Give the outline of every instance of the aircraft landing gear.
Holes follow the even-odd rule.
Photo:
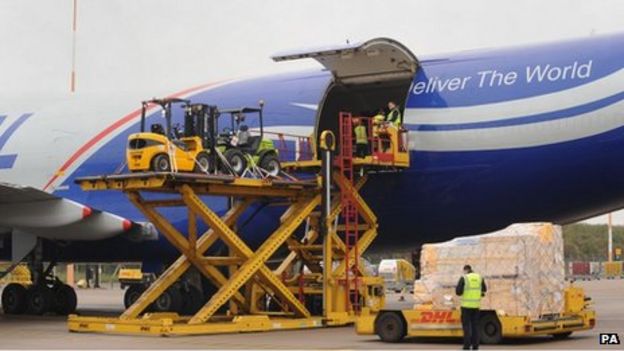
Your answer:
[[[68,315],[74,313],[76,309],[77,303],[77,297],[74,288],[66,284],[61,283],[57,285],[53,288],[54,300],[54,312],[60,315]]]
[[[55,313],[61,315],[67,315],[75,312],[77,304],[77,297],[74,289],[53,276],[52,271],[57,262],[51,262],[44,271],[41,256],[41,246],[39,243],[30,255],[28,266],[31,273],[32,285],[25,285],[16,283],[12,283],[6,286],[2,293],[2,307],[5,314],[25,314],[41,315],[49,313]]]
[[[2,293],[2,304],[3,310],[5,314],[21,314],[25,312],[27,305],[26,303],[27,299],[27,288],[21,284],[15,283],[11,283],[5,287]]]

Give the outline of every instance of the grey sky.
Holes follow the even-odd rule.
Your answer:
[[[416,55],[519,44],[587,36],[624,30],[624,2],[613,0],[592,1],[584,0],[535,0],[525,1],[511,0],[401,1],[347,0],[252,1],[232,0],[78,0],[76,73],[78,93],[89,93],[129,91],[174,91],[210,81],[292,70],[318,66],[313,62],[274,63],[268,58],[272,54],[282,50],[384,36],[396,39],[408,46]],[[0,95],[7,96],[68,92],[72,53],[72,0],[0,0],[0,42],[3,48],[0,58]],[[615,220],[624,224],[624,215],[618,215]]]
[[[160,86],[173,90],[208,81],[316,66],[311,62],[275,64],[268,58],[271,54],[282,50],[384,36],[395,38],[410,47],[416,54],[443,52],[586,36],[596,33],[607,33],[624,29],[620,16],[624,7],[622,1],[519,1],[515,0],[445,1],[334,1],[312,0],[293,1],[189,0],[180,1],[158,0],[78,0],[77,45],[77,89],[81,91],[136,90]],[[71,68],[71,46],[72,0],[0,0],[0,40],[4,48],[0,61],[1,92],[67,90]]]

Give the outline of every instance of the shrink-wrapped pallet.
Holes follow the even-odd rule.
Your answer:
[[[457,238],[448,242],[424,245],[421,254],[421,279],[416,281],[414,287],[414,298],[417,304],[431,303],[435,309],[450,309],[459,307],[460,299],[455,294],[455,287],[462,274],[462,267],[467,264],[471,265],[474,271],[482,275],[486,281],[488,292],[481,302],[481,309],[503,310],[506,314],[536,317],[547,314],[560,313],[563,309],[563,291],[565,283],[565,267],[563,257],[563,242],[561,227],[546,223],[525,223],[512,225],[502,230],[488,234]]]

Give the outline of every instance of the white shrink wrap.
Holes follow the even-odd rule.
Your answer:
[[[562,234],[561,227],[548,223],[523,223],[512,225],[502,230],[487,234],[458,238],[442,243],[423,245],[421,255],[421,279],[414,283],[414,297],[416,304],[432,304],[433,309],[448,309],[459,308],[460,300],[455,294],[455,287],[462,274],[463,265],[468,264],[485,279],[488,291],[481,304],[482,309],[500,310],[509,315],[538,317],[542,315],[562,312],[564,303],[565,271]]]

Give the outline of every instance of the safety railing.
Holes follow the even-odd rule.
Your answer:
[[[304,136],[288,133],[264,131],[264,134],[276,141],[276,148],[279,153],[279,157],[280,161],[298,161],[313,160],[315,155],[313,145],[313,140],[312,136]]]

